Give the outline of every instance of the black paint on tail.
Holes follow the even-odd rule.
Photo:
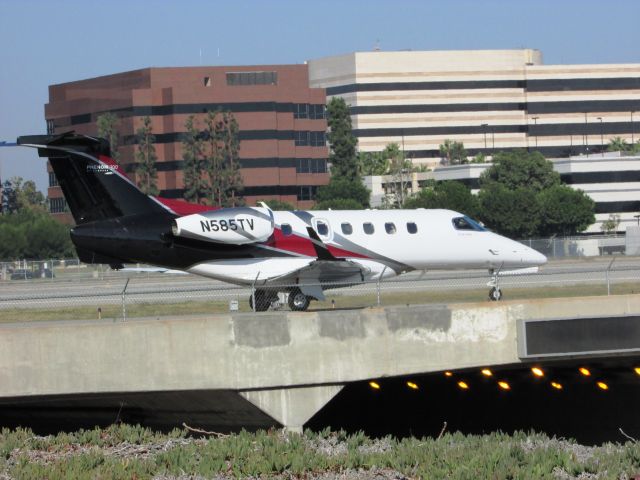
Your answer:
[[[39,157],[48,157],[53,170],[77,225],[90,222],[140,214],[152,213],[167,214],[166,210],[154,200],[139,190],[126,176],[119,166],[111,159],[108,142],[104,139],[75,134],[72,132],[60,135],[44,135],[22,136],[17,139],[17,144],[38,148]]]

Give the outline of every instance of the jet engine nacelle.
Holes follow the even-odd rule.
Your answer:
[[[272,212],[268,208],[258,207],[238,207],[236,208],[227,208],[180,217],[174,220],[172,231],[175,236],[184,237],[220,243],[226,243],[239,245],[266,241],[272,235],[274,228],[274,221]]]

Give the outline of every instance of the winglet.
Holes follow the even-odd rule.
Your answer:
[[[317,256],[319,260],[324,260],[339,261],[328,249],[328,248],[320,238],[313,228],[307,226],[307,231],[312,242]]]

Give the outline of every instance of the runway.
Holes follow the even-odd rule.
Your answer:
[[[126,302],[141,303],[176,303],[194,301],[227,301],[235,299],[245,302],[251,294],[251,288],[234,286],[215,280],[188,274],[184,275],[150,272],[114,271],[101,272],[87,268],[84,272],[61,273],[54,279],[8,280],[0,282],[0,309],[31,308],[53,308],[121,304],[126,285]],[[506,293],[511,288],[549,288],[559,286],[584,285],[602,285],[605,289],[608,281],[613,285],[623,283],[638,282],[640,278],[640,257],[599,257],[584,260],[578,259],[553,261],[542,267],[538,273],[513,276],[500,276],[500,286]],[[485,289],[490,278],[487,271],[414,271],[389,280],[333,290],[329,290],[331,297],[367,295],[375,295],[380,290],[381,294],[392,292],[421,292],[455,290]]]

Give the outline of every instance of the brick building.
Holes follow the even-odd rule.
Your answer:
[[[49,102],[45,107],[47,130],[50,134],[73,130],[78,133],[97,135],[96,119],[100,114],[111,112],[119,116],[120,161],[125,171],[131,175],[135,169],[135,131],[141,126],[143,117],[150,116],[156,141],[158,184],[162,197],[182,198],[183,192],[181,135],[187,118],[194,113],[201,129],[207,111],[219,109],[231,111],[240,125],[240,161],[244,187],[243,195],[248,204],[267,199],[277,199],[305,208],[312,205],[317,187],[328,182],[325,106],[325,91],[321,88],[309,88],[308,65],[278,65],[270,66],[151,68],[49,86]],[[52,214],[64,221],[71,221],[54,175],[50,171],[48,192]]]

